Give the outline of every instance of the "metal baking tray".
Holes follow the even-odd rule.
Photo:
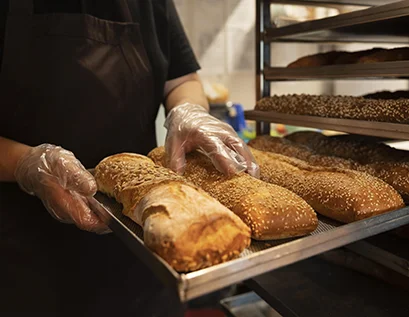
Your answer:
[[[409,61],[395,61],[393,62],[387,62],[368,64],[331,65],[327,66],[315,67],[285,68],[287,67],[265,67],[264,72],[264,76],[266,81],[305,80],[315,80],[338,79],[346,80],[349,79],[358,79],[362,78],[369,79],[400,79],[409,77]]]
[[[264,36],[264,41],[269,42],[286,39],[293,39],[299,41],[303,36],[310,37],[321,37],[333,41],[335,40],[326,34],[330,30],[340,33],[344,33],[344,39],[351,35],[355,36],[362,35],[360,41],[367,41],[379,42],[381,38],[376,36],[381,34],[384,38],[387,35],[407,37],[405,38],[409,39],[407,29],[403,27],[407,23],[409,14],[409,1],[405,0],[384,5],[372,7],[367,9],[356,11],[335,16],[311,21],[302,22],[287,26],[276,28],[266,28]]]
[[[162,281],[171,287],[175,287],[181,301],[184,302],[248,279],[267,272],[327,251],[395,228],[405,224],[409,223],[409,207],[347,225],[341,225],[334,221],[324,218],[320,218],[318,229],[309,236],[297,239],[274,241],[252,241],[251,246],[242,253],[238,259],[186,274],[179,274],[152,252],[144,246],[142,229],[136,224],[121,213],[121,206],[112,199],[98,192],[94,198],[101,204],[96,211],[112,230],[134,253],[140,260],[145,262]]]
[[[246,120],[254,120],[260,122],[266,122],[286,124],[295,126],[315,128],[364,135],[407,140],[409,139],[409,125],[393,123],[368,121],[359,120],[345,119],[322,117],[302,115],[294,115],[281,113],[270,111],[264,111],[250,110],[245,112],[245,116]]]

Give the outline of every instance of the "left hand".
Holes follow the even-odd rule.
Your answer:
[[[242,141],[231,126],[211,116],[202,106],[186,103],[173,108],[170,112],[165,122],[165,126],[168,130],[165,145],[167,154],[170,160],[169,164],[171,169],[182,174],[185,167],[185,154],[197,149],[209,157],[217,170],[229,176],[244,171],[255,177],[259,178],[259,168],[252,154],[243,140]]]

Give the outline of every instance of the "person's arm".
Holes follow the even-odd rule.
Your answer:
[[[0,136],[0,182],[15,182],[16,180],[14,175],[17,165],[18,161],[32,149],[31,147],[9,139]]]
[[[46,209],[58,220],[68,223],[73,223],[81,229],[101,233],[109,231],[108,227],[92,212],[88,205],[87,198],[93,196],[97,190],[97,186],[93,177],[81,164],[72,153],[60,147],[49,144],[43,144],[32,147],[0,136],[0,182],[17,182],[22,190],[41,199]]]
[[[190,74],[171,80],[167,81],[165,85],[165,89],[164,93],[165,97],[165,106],[168,113],[172,109],[177,106],[182,104],[189,103],[199,105],[206,109],[208,112],[209,108],[209,105],[203,89],[203,87],[199,77],[197,73],[190,73]]]

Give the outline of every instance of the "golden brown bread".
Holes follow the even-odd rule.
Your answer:
[[[318,223],[316,215],[312,208],[302,199],[292,192],[284,188],[263,182],[244,173],[228,178],[217,171],[209,160],[202,154],[195,152],[187,156],[185,175],[189,181],[202,188],[239,216],[252,230],[252,237],[258,240],[279,239],[306,235],[316,229]],[[165,166],[167,161],[164,147],[154,149],[148,156],[156,163]]]
[[[123,213],[142,227],[144,231],[144,242],[146,246],[156,253],[178,271],[192,271],[226,261],[236,257],[250,244],[250,230],[237,216],[203,191],[193,186],[182,177],[165,168],[156,165],[148,158],[142,155],[123,153],[108,157],[101,161],[96,168],[95,177],[100,191],[114,198],[123,205]]]
[[[298,132],[286,137],[290,141],[303,145],[320,155],[331,156],[337,158],[346,159],[354,162],[355,169],[366,172],[385,181],[396,189],[403,197],[405,201],[409,201],[409,155],[407,151],[398,150],[381,143],[369,142],[347,139],[338,139],[326,137],[322,133],[310,132]]]
[[[399,194],[390,186],[381,180],[364,173],[351,170],[331,167],[316,167],[300,160],[282,155],[262,151],[252,148],[253,155],[260,166],[261,180],[284,187],[294,192],[304,199],[313,207],[315,211],[330,218],[347,223],[363,219],[403,207],[403,201]]]
[[[281,154],[303,160],[315,166],[345,168],[367,173],[382,180],[390,185],[401,194],[405,201],[409,201],[409,163],[406,159],[408,156],[406,151],[399,151],[378,143],[374,144],[360,141],[353,141],[345,139],[334,139],[315,132],[305,131],[287,135],[285,139],[266,136],[260,136],[248,143],[257,149]]]
[[[409,123],[409,99],[389,100],[382,100],[366,99],[362,97],[344,96],[314,95],[307,95],[303,94],[297,95],[287,95],[266,97],[258,101],[255,107],[256,110],[265,111],[274,111],[280,113],[299,115],[308,115],[322,117],[326,117],[350,119],[384,122]]]

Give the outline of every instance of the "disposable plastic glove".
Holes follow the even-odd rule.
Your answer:
[[[87,197],[91,197],[96,193],[97,189],[96,181],[93,177],[76,158],[73,153],[60,147],[48,144],[43,144],[32,149],[23,157],[19,161],[15,173],[16,180],[22,190],[41,199],[44,205],[50,214],[58,220],[62,222],[75,224],[80,229],[102,234],[109,232],[109,228],[92,212],[87,203]]]
[[[185,154],[197,149],[210,158],[216,169],[225,174],[230,176],[243,171],[247,171],[250,175],[259,178],[259,168],[253,156],[244,141],[239,137],[231,126],[219,120],[212,116],[201,106],[188,103],[173,108],[168,115],[165,124],[167,131],[165,146],[169,161],[169,167],[173,170],[181,174],[184,172],[186,162],[185,161]]]

